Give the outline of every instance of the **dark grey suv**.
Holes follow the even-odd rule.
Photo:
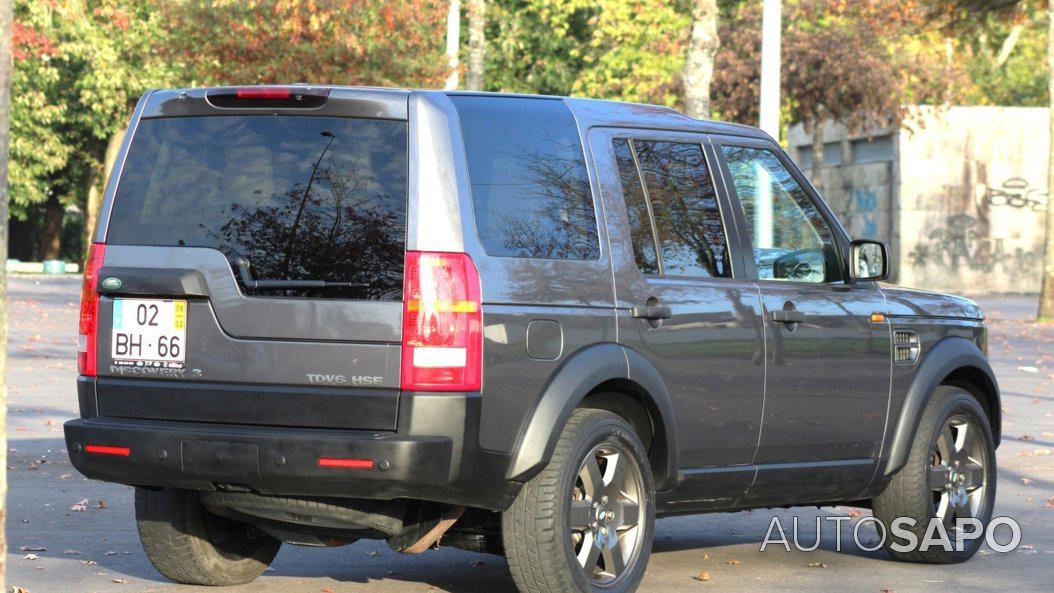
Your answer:
[[[878,285],[888,272],[883,244],[851,240],[778,144],[755,128],[692,119],[667,108],[581,99],[333,87],[292,86],[166,90],[149,92],[139,102],[115,167],[86,266],[80,324],[80,417],[64,426],[70,458],[85,476],[136,486],[136,518],[147,555],[163,574],[179,582],[218,585],[251,581],[266,569],[282,542],[322,547],[383,538],[395,550],[414,554],[440,544],[505,555],[521,591],[633,591],[648,561],[656,516],[802,504],[868,505],[883,522],[910,517],[920,538],[933,518],[966,543],[960,550],[903,550],[885,542],[894,558],[948,563],[970,558],[982,540],[965,537],[957,519],[991,519],[1000,428],[999,389],[986,358],[986,331],[981,310],[963,298]]]

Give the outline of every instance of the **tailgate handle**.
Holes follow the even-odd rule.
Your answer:
[[[108,295],[183,296],[208,296],[207,284],[201,273],[191,269],[159,269],[112,267],[103,266],[99,272],[96,287],[99,294]]]

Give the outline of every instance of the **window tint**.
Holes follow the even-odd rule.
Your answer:
[[[261,296],[400,299],[404,249],[407,182],[407,131],[405,122],[342,118],[273,116],[267,115],[144,119],[139,123],[120,180],[106,240],[112,244],[209,247],[221,250],[232,263],[241,258],[248,260],[254,280],[318,280],[365,285],[323,289],[268,291]]]
[[[772,151],[762,149],[726,146],[723,149],[752,239],[759,277],[765,279],[818,283],[840,279],[837,262],[837,251],[833,233],[820,212],[800,185]]]
[[[648,274],[659,274],[654,237],[645,196],[641,185],[640,176],[627,139],[616,139],[613,141],[618,169],[629,221],[629,228],[635,261],[642,272]]]
[[[574,120],[562,100],[452,96],[452,100],[458,112],[468,161],[477,231],[488,255],[551,259],[598,259],[600,254],[596,218],[582,147]]]
[[[658,234],[663,274],[670,275],[717,277],[731,277],[728,249],[714,187],[700,144],[633,140],[632,145],[637,155]]]

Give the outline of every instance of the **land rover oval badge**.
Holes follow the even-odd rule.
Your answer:
[[[115,290],[119,289],[122,285],[122,281],[118,278],[114,277],[107,277],[102,281],[101,285],[104,289],[111,290]]]

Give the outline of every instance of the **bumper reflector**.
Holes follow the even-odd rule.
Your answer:
[[[130,448],[126,447],[101,445],[94,445],[90,444],[85,446],[86,453],[122,456],[126,457],[130,456]]]
[[[364,470],[373,468],[374,464],[374,460],[347,458],[318,458],[318,467],[325,467]]]

